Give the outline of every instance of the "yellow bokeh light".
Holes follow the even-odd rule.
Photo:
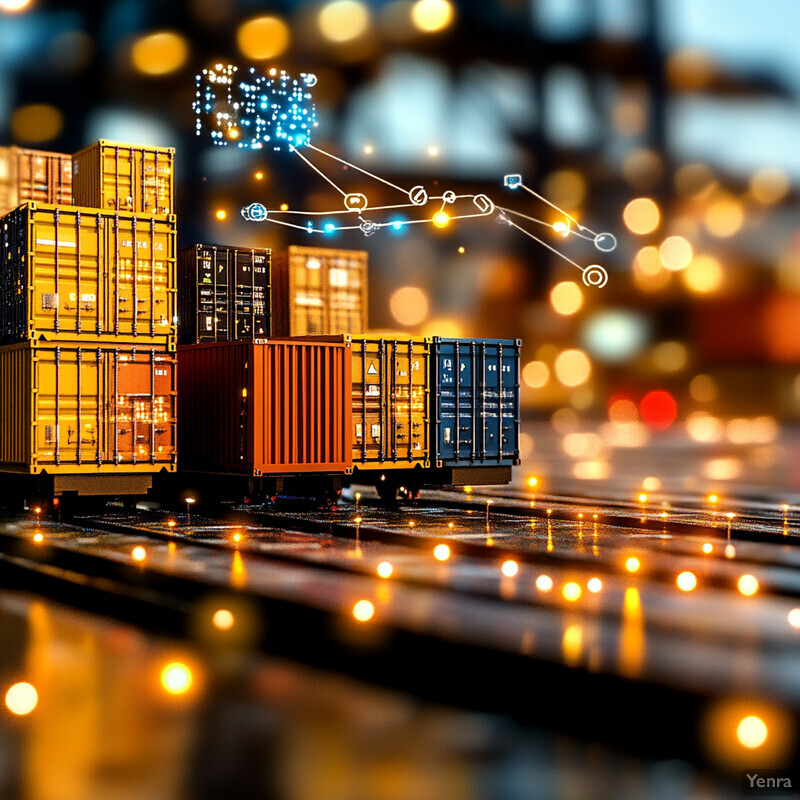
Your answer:
[[[10,712],[18,716],[23,716],[32,712],[38,703],[38,694],[34,686],[26,682],[20,682],[11,686],[8,690],[5,696],[5,703]]]
[[[445,561],[450,558],[451,552],[449,546],[445,544],[439,544],[434,548],[433,553],[435,559],[439,561]]]
[[[708,255],[700,255],[693,258],[681,275],[682,280],[689,291],[699,294],[705,294],[713,292],[720,288],[724,279],[724,273],[719,261],[715,257]]]
[[[435,227],[440,228],[440,229],[445,227],[449,224],[450,220],[450,216],[444,211],[439,211],[433,216],[432,220]]]
[[[384,561],[379,563],[376,570],[378,575],[382,578],[389,578],[393,572],[393,568],[391,563],[387,561]]]
[[[544,179],[543,184],[544,195],[550,199],[555,205],[565,209],[576,209],[583,201],[586,194],[586,181],[580,173],[574,170],[567,169],[552,172]]]
[[[140,562],[145,560],[147,554],[145,548],[142,546],[137,546],[133,548],[131,555],[134,560]]]
[[[750,192],[758,202],[766,205],[777,202],[785,197],[790,188],[790,183],[786,174],[782,169],[775,167],[766,167],[753,174],[750,183]]]
[[[454,14],[452,4],[446,0],[418,0],[411,9],[411,17],[415,26],[423,32],[430,33],[442,30],[451,24]]]
[[[644,493],[640,493],[638,496],[638,501],[641,503],[646,503],[648,499],[648,495]]]
[[[550,591],[553,587],[553,581],[551,577],[547,575],[543,574],[538,576],[535,583],[537,589],[544,592]]]
[[[37,532],[33,537],[33,541],[36,543],[40,543],[44,540],[44,536],[41,532]]]
[[[690,263],[693,256],[693,252],[691,244],[682,236],[668,236],[661,244],[659,248],[659,254],[661,262],[666,269],[673,271],[678,271],[686,268]]]
[[[697,579],[693,572],[685,571],[678,574],[676,581],[678,588],[685,592],[693,591],[697,585]]]
[[[162,686],[168,693],[177,695],[182,694],[188,691],[192,684],[193,678],[192,673],[188,666],[179,662],[171,662],[164,667],[161,673],[161,682]]]
[[[654,476],[649,476],[644,479],[642,484],[644,489],[648,491],[657,491],[661,489],[662,484],[660,479]]]
[[[681,342],[675,341],[668,341],[660,343],[654,347],[651,354],[654,366],[659,370],[663,372],[678,372],[682,370],[687,366],[689,353],[686,345]]]
[[[570,315],[576,313],[583,306],[583,293],[578,285],[571,281],[564,281],[555,285],[550,292],[550,301],[553,308],[558,314],[565,315]]]
[[[766,740],[768,735],[768,730],[766,725],[760,717],[752,715],[742,719],[737,727],[737,738],[742,745],[749,749],[756,749],[762,746]]]
[[[707,500],[709,503],[714,504],[718,503],[719,497],[718,499],[718,495],[712,493],[708,495]]]
[[[31,0],[0,0],[0,10],[13,13],[21,11],[27,8],[31,4]]]
[[[623,212],[623,220],[625,224],[631,232],[642,235],[650,233],[657,229],[660,223],[660,212],[658,206],[651,198],[641,197],[630,201],[626,206]]]
[[[678,169],[675,174],[675,185],[677,190],[681,195],[688,196],[700,196],[710,191],[716,184],[714,176],[708,165],[701,163],[694,163],[685,165]]]
[[[694,377],[689,385],[689,390],[693,399],[699,402],[709,402],[715,400],[718,395],[718,388],[715,380],[706,374],[701,374]]]
[[[800,629],[800,608],[792,608],[788,613],[787,618],[789,623],[793,628]]]
[[[429,309],[427,296],[423,290],[417,287],[407,286],[398,289],[391,295],[389,304],[392,315],[399,324],[406,326],[413,326],[419,324],[427,317]]]
[[[517,575],[519,571],[519,566],[516,561],[512,560],[506,560],[502,565],[501,570],[504,576],[509,577],[513,577]]]
[[[237,31],[237,44],[243,55],[255,60],[269,59],[279,55],[287,49],[290,39],[290,31],[285,22],[276,16],[265,16],[252,19],[242,24]]]
[[[741,203],[737,199],[730,197],[722,197],[714,202],[707,210],[705,216],[705,223],[708,230],[712,235],[722,238],[731,236],[740,230],[744,222],[744,210]]]
[[[632,573],[636,572],[640,569],[641,563],[639,559],[635,557],[630,557],[625,561],[625,566],[628,571]]]
[[[44,104],[31,104],[16,109],[11,116],[10,123],[11,134],[17,140],[34,143],[48,141],[58,136],[63,128],[63,115],[55,106]]]
[[[365,599],[359,601],[354,605],[352,613],[355,619],[360,622],[365,622],[370,620],[374,616],[375,610],[373,603]]]
[[[358,0],[335,0],[326,4],[320,11],[318,17],[318,23],[323,36],[334,43],[342,43],[356,39],[366,32],[370,23],[370,18],[367,6]]]
[[[571,602],[578,600],[582,594],[582,590],[579,584],[575,582],[567,582],[562,589],[562,594],[565,599]]]
[[[751,574],[743,574],[738,581],[737,586],[740,593],[746,596],[752,596],[758,592],[759,587],[759,583],[756,577]]]
[[[598,593],[602,590],[603,586],[602,581],[598,578],[595,577],[590,579],[587,584],[587,588],[589,592],[594,593]]]
[[[523,382],[528,386],[532,388],[540,388],[546,385],[549,380],[550,372],[548,365],[541,361],[532,361],[525,364],[522,373]]]
[[[235,618],[232,612],[227,609],[219,609],[212,615],[212,623],[217,630],[225,631],[229,630],[235,625]]]
[[[591,374],[591,364],[587,356],[582,350],[576,349],[571,349],[563,351],[559,354],[555,361],[555,372],[560,382],[566,386],[572,387],[580,385],[588,381]]]
[[[227,213],[224,209],[220,209],[215,212],[216,219],[221,220],[221,221],[226,219],[227,215]]]
[[[536,477],[529,477],[527,481],[527,485],[531,488],[535,488],[538,484],[540,480]]]
[[[131,58],[134,68],[145,75],[159,76],[171,73],[181,68],[188,58],[189,50],[186,40],[179,34],[168,31],[161,31],[142,36],[133,45],[131,52]]]
[[[702,545],[702,552],[706,554],[709,554],[713,552],[713,546],[712,544],[707,542]]]

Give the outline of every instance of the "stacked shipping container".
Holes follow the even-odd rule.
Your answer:
[[[54,203],[27,202],[0,219],[0,341],[0,472],[50,479],[46,493],[141,494],[151,485],[153,473],[176,467],[176,433],[175,294],[176,280],[175,219],[172,213],[172,152],[102,142],[76,157],[74,193],[84,205],[65,205],[55,190],[47,195]]]
[[[26,201],[61,204],[71,202],[72,192],[72,161],[70,155],[30,150],[17,147],[2,147],[0,151],[0,215],[5,214]]]

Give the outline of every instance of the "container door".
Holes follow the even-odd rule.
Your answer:
[[[168,153],[163,151],[141,148],[132,150],[132,158],[135,166],[134,205],[136,210],[146,214],[172,214],[172,156]]]
[[[111,145],[101,146],[100,161],[102,196],[102,206],[104,210],[134,211],[135,167],[130,148]]]

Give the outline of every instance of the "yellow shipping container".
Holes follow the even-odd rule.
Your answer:
[[[174,213],[174,148],[150,147],[101,140],[73,155],[73,202],[77,205],[105,210],[114,210],[161,215],[168,215]]]
[[[49,340],[73,339],[85,333],[113,338],[131,338],[170,343],[174,348],[176,265],[175,219],[110,212],[75,207],[28,203],[0,219],[2,246],[0,254],[0,335],[6,344],[39,337]]]
[[[388,339],[374,336],[352,337],[353,415],[353,461],[358,470],[381,470],[430,466],[430,371],[429,367],[431,338]]]
[[[0,348],[0,472],[60,475],[99,475],[111,473],[174,471],[176,464],[175,412],[176,392],[175,355],[162,348],[101,343],[89,337],[79,342],[53,344],[33,341]]]
[[[72,203],[72,158],[67,154],[56,153],[33,150],[13,146],[0,148],[0,214],[5,214],[27,201],[50,203]]]
[[[367,275],[368,253],[362,251],[290,246],[287,253],[272,254],[272,334],[283,336],[361,334],[367,330]]]

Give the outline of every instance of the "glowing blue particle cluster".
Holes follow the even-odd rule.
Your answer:
[[[193,108],[197,116],[196,127],[197,136],[209,131],[213,144],[223,146],[234,143],[241,148],[260,149],[269,144],[274,150],[289,149],[310,143],[312,129],[317,126],[316,112],[309,89],[315,85],[317,79],[313,74],[301,73],[300,79],[292,78],[286,71],[273,68],[264,74],[251,67],[246,79],[238,80],[236,66],[217,64],[214,68],[205,70],[196,76],[197,89]]]

